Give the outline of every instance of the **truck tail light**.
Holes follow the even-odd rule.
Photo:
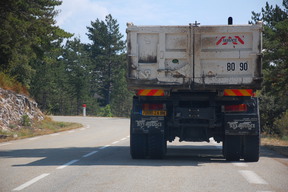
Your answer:
[[[224,112],[244,112],[248,111],[248,108],[246,104],[241,104],[237,105],[228,105],[224,106]]]
[[[166,111],[166,104],[142,104],[142,115],[147,116],[166,116],[167,112]]]

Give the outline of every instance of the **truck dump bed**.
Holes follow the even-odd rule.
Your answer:
[[[261,69],[262,31],[263,27],[261,22],[254,25],[197,26],[188,25],[186,26],[136,26],[132,24],[128,24],[127,32],[128,56],[128,84],[131,89],[156,88],[184,90],[212,90],[234,88],[259,89],[262,80]]]

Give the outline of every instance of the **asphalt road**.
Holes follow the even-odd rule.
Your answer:
[[[43,191],[76,192],[81,191],[90,192],[130,192],[156,192],[169,191],[178,192],[182,191],[189,192],[288,192],[288,159],[264,148],[261,151],[260,161],[256,163],[234,162],[226,162],[221,155],[221,145],[214,142],[206,143],[183,143],[175,142],[168,145],[168,152],[166,158],[162,160],[131,160],[129,152],[129,119],[116,118],[68,117],[52,117],[57,121],[70,121],[83,123],[84,127],[70,131],[4,143],[0,143],[0,191],[23,191],[36,192]]]

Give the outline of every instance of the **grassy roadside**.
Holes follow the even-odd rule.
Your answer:
[[[46,117],[43,121],[37,122],[32,125],[28,126],[23,126],[20,128],[15,128],[11,129],[14,130],[9,132],[4,131],[0,131],[0,143],[3,142],[19,139],[27,138],[37,136],[55,133],[65,131],[82,127],[82,124],[77,123],[61,122],[52,121],[49,117]]]
[[[262,136],[261,141],[261,145],[267,148],[277,152],[278,153],[284,155],[288,157],[288,140],[281,139],[274,137],[263,135]]]

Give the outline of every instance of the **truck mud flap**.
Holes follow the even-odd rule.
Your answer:
[[[165,121],[165,117],[149,116],[135,115],[133,119],[132,126],[132,130],[131,130],[133,134],[142,133],[147,134],[160,133],[164,133]]]
[[[225,114],[224,120],[225,126],[225,135],[259,135],[259,120],[256,114]]]

